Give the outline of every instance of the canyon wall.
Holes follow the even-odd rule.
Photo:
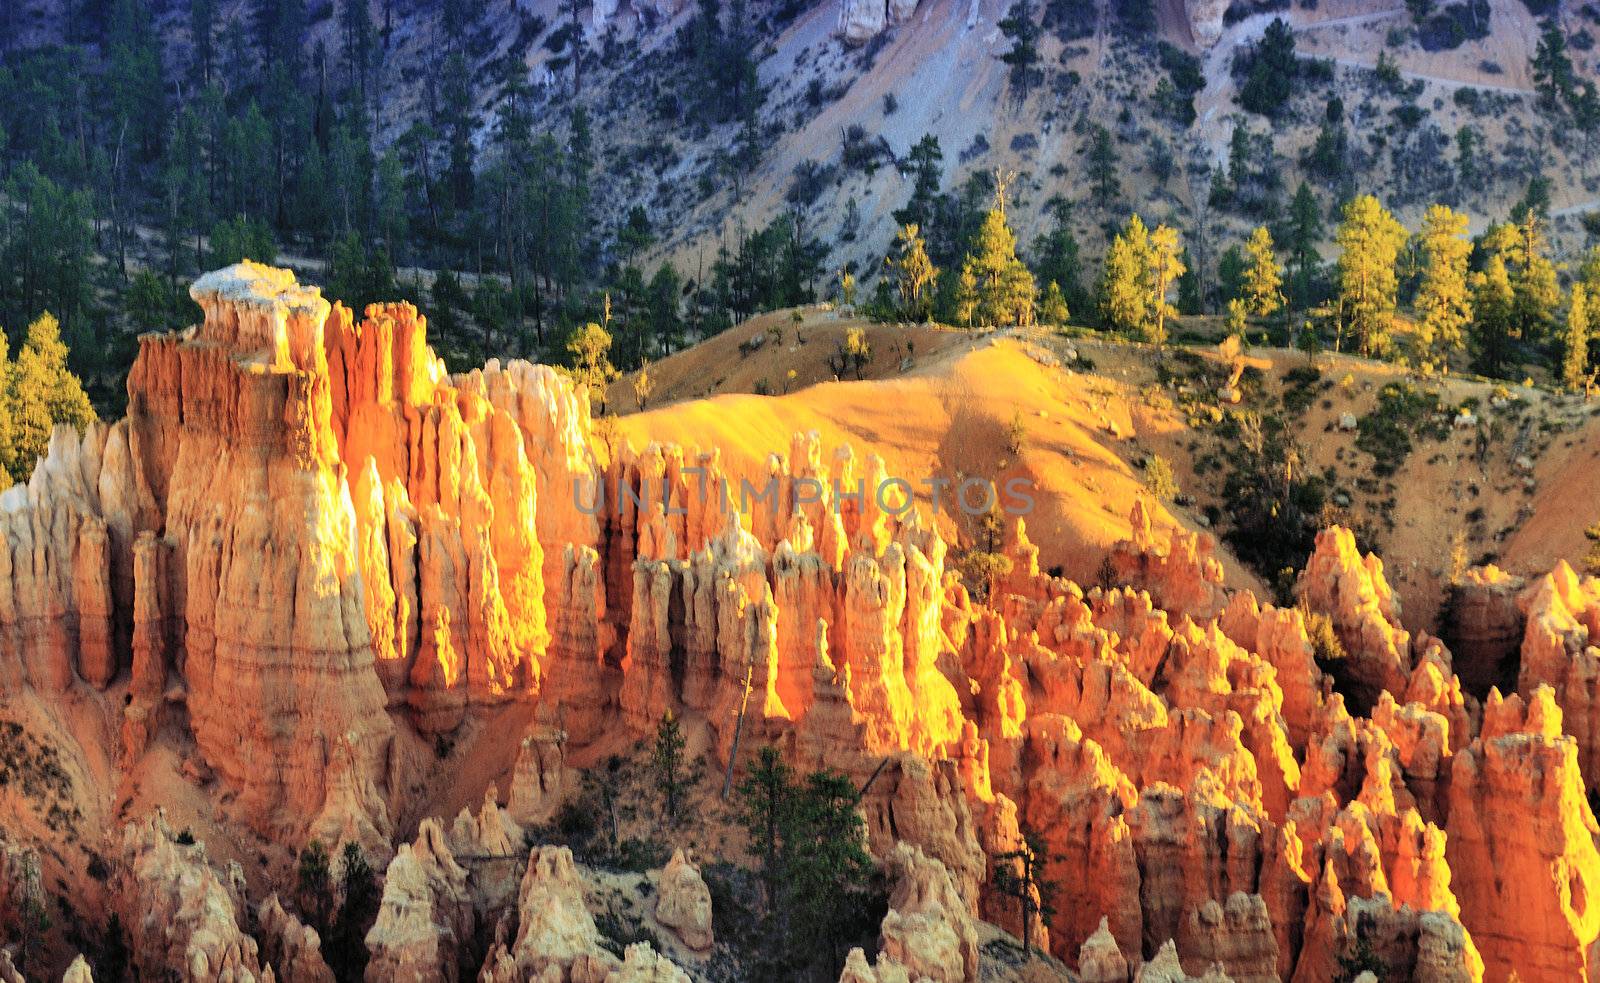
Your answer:
[[[1155,534],[1144,503],[1132,505],[1132,535],[1107,556],[1114,583],[1090,588],[1042,573],[1024,521],[1012,521],[988,583],[967,584],[930,519],[895,496],[883,460],[800,433],[752,475],[728,470],[715,448],[595,446],[587,403],[559,371],[518,361],[451,376],[425,344],[426,320],[408,304],[371,305],[360,319],[283,272],[246,263],[201,278],[192,288],[206,321],[183,332],[142,337],[124,420],[56,434],[30,481],[0,496],[0,695],[98,701],[115,720],[126,773],[156,749],[189,740],[214,773],[222,815],[279,842],[357,842],[388,862],[368,979],[413,979],[451,971],[481,912],[509,908],[484,977],[677,978],[664,953],[637,946],[620,958],[599,948],[571,855],[536,847],[519,883],[483,881],[455,856],[522,857],[524,835],[578,791],[566,755],[617,733],[647,739],[667,712],[702,725],[718,766],[775,745],[797,769],[835,768],[858,783],[871,844],[895,883],[877,954],[851,953],[845,978],[977,978],[973,918],[1020,932],[1024,914],[995,878],[1031,842],[1058,892],[1034,939],[1087,977],[1327,980],[1370,955],[1396,980],[1584,979],[1600,916],[1587,902],[1600,870],[1585,792],[1600,758],[1595,699],[1600,583],[1561,567],[1514,598],[1484,601],[1475,659],[1499,663],[1507,634],[1521,628],[1519,692],[1472,699],[1440,640],[1404,629],[1381,563],[1338,527],[1320,535],[1288,609],[1227,588],[1208,533]],[[129,911],[183,909],[182,890],[204,895],[208,924],[144,925],[140,965],[309,966],[303,926],[274,908],[251,939],[238,886],[150,819],[124,834],[130,871],[116,892]],[[537,723],[504,741],[505,809],[491,786],[482,810],[400,831],[427,773],[408,751],[519,706]],[[691,948],[710,944],[709,897],[693,865],[678,857],[664,874],[663,918]],[[1344,649],[1343,665],[1319,664],[1307,617],[1323,615]]]

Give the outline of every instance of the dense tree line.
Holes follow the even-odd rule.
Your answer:
[[[973,174],[955,191],[939,191],[942,151],[931,134],[914,146],[904,166],[912,187],[906,205],[894,213],[901,226],[868,311],[880,317],[936,320],[969,327],[1074,322],[1164,344],[1177,314],[1225,313],[1233,333],[1257,332],[1286,346],[1312,345],[1396,360],[1433,372],[1470,368],[1488,375],[1522,378],[1528,365],[1543,365],[1568,388],[1591,390],[1600,342],[1591,326],[1590,304],[1600,286],[1600,246],[1590,252],[1564,289],[1548,245],[1549,184],[1536,178],[1503,220],[1469,239],[1467,216],[1443,204],[1427,208],[1417,229],[1409,231],[1375,196],[1356,194],[1341,202],[1333,229],[1324,223],[1325,204],[1307,182],[1300,182],[1286,210],[1264,209],[1270,220],[1224,250],[1216,262],[1215,290],[1202,288],[1183,228],[1164,223],[1151,230],[1137,213],[1111,229],[1097,284],[1090,290],[1068,200],[1055,196],[1045,207],[1046,230],[1024,251],[1007,220],[993,175]],[[1251,180],[1251,137],[1242,126],[1235,131],[1233,161],[1211,195],[1237,196]],[[1092,171],[1097,135],[1089,133],[1091,203],[1097,198]],[[1334,255],[1325,260],[1320,244],[1331,230]]]
[[[428,307],[445,357],[459,366],[506,353],[563,356],[567,334],[598,318],[608,294],[618,301],[619,364],[628,367],[685,341],[685,332],[814,295],[821,249],[790,219],[742,237],[692,279],[669,266],[641,270],[634,258],[655,239],[649,217],[639,208],[613,229],[603,221],[593,188],[603,169],[582,90],[582,68],[596,57],[574,23],[561,24],[544,37],[564,75],[555,86],[533,87],[518,50],[496,63],[475,43],[477,6],[457,0],[442,3],[440,42],[422,67],[391,60],[390,24],[375,24],[365,2],[335,0],[332,40],[309,46],[305,0],[249,0],[241,15],[216,0],[188,0],[184,42],[164,47],[151,0],[89,0],[74,5],[65,44],[0,53],[0,322],[15,331],[47,309],[58,318],[75,360],[100,402],[113,407],[136,332],[188,324],[197,314],[183,290],[196,272],[247,257],[271,262],[282,253],[304,257],[328,294],[354,307],[406,293]],[[757,114],[764,97],[755,72],[754,21],[744,1],[703,0],[682,35],[685,92],[696,93],[695,117],[742,127],[735,167],[748,171],[761,151]],[[402,72],[420,80],[421,105],[397,139],[379,141],[380,122],[394,119]],[[441,271],[431,279],[403,272],[409,267]]]

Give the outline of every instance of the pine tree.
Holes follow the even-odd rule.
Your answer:
[[[349,74],[348,87],[359,92],[360,98],[365,101],[367,94],[369,75],[372,62],[372,46],[374,38],[374,29],[368,8],[367,0],[341,0],[339,21],[342,35],[342,49]]]
[[[1309,306],[1313,291],[1313,278],[1320,259],[1315,248],[1323,233],[1321,208],[1311,187],[1303,180],[1298,187],[1290,205],[1290,240],[1289,249],[1293,271],[1291,292],[1295,308],[1302,311]]]
[[[1562,368],[1562,380],[1567,387],[1574,390],[1584,390],[1590,383],[1591,377],[1589,369],[1588,345],[1591,334],[1588,290],[1581,281],[1572,286],[1563,339],[1564,353]]]
[[[460,51],[454,51],[445,59],[440,82],[439,113],[435,126],[446,135],[448,158],[445,175],[445,182],[451,204],[458,209],[470,208],[474,195],[474,164],[475,148],[472,137],[478,123],[473,110],[471,73],[465,58]]]
[[[1566,38],[1557,19],[1551,18],[1545,21],[1531,64],[1533,76],[1541,107],[1550,112],[1556,112],[1564,101],[1570,101],[1573,96],[1576,78],[1570,58],[1567,54]]]
[[[1082,285],[1083,272],[1079,244],[1070,226],[1071,204],[1061,196],[1054,196],[1045,205],[1053,219],[1049,231],[1035,238],[1030,253],[1034,260],[1034,272],[1038,282],[1058,284],[1069,309],[1082,309],[1091,305],[1092,299],[1087,296]]]
[[[1242,336],[1248,327],[1249,306],[1247,302],[1240,298],[1231,298],[1227,303],[1226,314],[1226,328],[1232,336]]]
[[[679,802],[683,791],[684,777],[682,773],[685,742],[679,722],[669,708],[663,714],[657,728],[653,757],[657,775],[657,785],[663,795],[669,820],[676,822]]]
[[[1033,925],[1036,919],[1043,921],[1055,914],[1051,899],[1055,886],[1043,878],[1043,870],[1049,861],[1041,838],[1032,829],[1024,831],[1022,845],[1016,849],[998,854],[994,858],[993,884],[996,890],[1016,901],[1022,917],[1022,942],[1025,955],[1033,950]]]
[[[683,290],[681,277],[670,263],[663,262],[646,287],[646,306],[658,350],[664,354],[670,352],[678,342],[682,326],[680,311],[680,298]]]
[[[1150,236],[1150,280],[1152,292],[1151,308],[1153,316],[1147,335],[1148,340],[1158,346],[1164,346],[1168,337],[1167,320],[1178,313],[1168,299],[1168,294],[1173,284],[1186,271],[1180,257],[1181,249],[1177,229],[1161,224]]]
[[[1150,236],[1140,217],[1134,214],[1121,233],[1114,237],[1107,254],[1102,275],[1100,306],[1103,320],[1112,329],[1128,333],[1142,332],[1149,318],[1152,287],[1149,279],[1150,257]]]
[[[1517,332],[1524,341],[1542,342],[1553,325],[1560,300],[1560,291],[1555,265],[1546,254],[1547,244],[1545,230],[1548,207],[1548,184],[1531,181],[1528,195],[1513,209],[1511,229],[1514,233],[1507,260],[1513,264],[1514,318]]]
[[[915,225],[923,229],[928,229],[933,218],[934,201],[938,197],[942,174],[942,152],[937,137],[930,133],[924,135],[907,155],[915,176],[911,198],[905,207],[893,213],[894,220],[902,226]]]
[[[1577,280],[1583,283],[1591,299],[1600,296],[1600,245],[1590,247],[1579,265],[1577,273]]]
[[[1000,20],[997,25],[1001,31],[1011,42],[1012,48],[1000,57],[1010,67],[1009,83],[1021,99],[1025,98],[1030,89],[1042,81],[1043,73],[1037,66],[1040,60],[1038,43],[1042,30],[1036,21],[1032,0],[1015,0],[1006,17]]]
[[[769,745],[760,749],[757,760],[737,790],[743,823],[749,835],[750,848],[760,861],[765,903],[768,914],[776,914],[780,902],[779,891],[782,884],[786,819],[796,792],[792,769],[784,762],[777,748]]]
[[[1475,277],[1472,304],[1475,318],[1474,328],[1477,368],[1485,375],[1498,376],[1506,369],[1510,355],[1510,345],[1514,327],[1514,290],[1503,257],[1494,253],[1488,260],[1483,271]]]
[[[1430,359],[1437,356],[1447,367],[1450,354],[1463,348],[1466,332],[1473,318],[1467,279],[1471,244],[1465,237],[1468,224],[1467,216],[1442,205],[1433,205],[1426,211],[1420,236],[1424,265],[1421,284],[1415,302],[1418,318],[1418,343],[1421,354]]]
[[[1033,275],[1017,256],[1015,236],[1007,223],[1003,209],[996,207],[987,213],[963,264],[962,277],[963,287],[970,278],[976,290],[969,323],[979,326],[995,326],[1005,324],[1025,325],[1032,323],[1036,289]]]
[[[295,900],[303,920],[321,935],[328,933],[334,909],[334,900],[329,857],[320,840],[312,839],[300,853],[296,876]]]
[[[1095,201],[1101,208],[1109,208],[1121,195],[1121,186],[1118,174],[1118,157],[1110,132],[1104,126],[1097,124],[1093,127],[1088,159],[1088,178],[1091,184]]]
[[[190,27],[193,63],[192,72],[197,88],[210,84],[215,59],[216,25],[216,0],[190,0]]]
[[[830,959],[826,967],[828,979],[837,977],[842,961],[841,944],[851,925],[859,922],[864,911],[865,889],[873,869],[872,857],[866,852],[866,827],[858,807],[858,793],[850,779],[834,771],[812,772],[793,801],[784,833],[784,888],[788,897],[789,943],[799,962],[813,962],[817,945],[825,945]]]
[[[969,328],[974,325],[978,302],[978,282],[973,269],[964,264],[957,281],[953,302],[954,318],[956,322]]]
[[[1340,302],[1346,322],[1355,335],[1361,353],[1366,355],[1382,354],[1388,347],[1398,284],[1395,269],[1399,251],[1407,237],[1405,228],[1370,194],[1352,199],[1345,207],[1336,240],[1342,251],[1338,264]]]
[[[1275,259],[1275,247],[1269,230],[1263,225],[1254,229],[1244,249],[1249,262],[1245,270],[1243,297],[1251,314],[1264,318],[1270,317],[1284,306],[1281,269]]]
[[[16,451],[15,446],[16,434],[14,416],[12,410],[12,379],[14,367],[9,357],[9,347],[4,330],[0,330],[0,492],[13,483],[13,475],[16,470]]]
[[[886,264],[894,273],[900,300],[900,309],[903,316],[916,321],[926,320],[931,315],[931,302],[939,272],[929,258],[924,241],[920,235],[920,226],[909,224],[901,227],[896,239],[897,255],[886,260]]]
[[[1041,323],[1055,327],[1067,325],[1070,315],[1063,291],[1055,281],[1051,280],[1048,284],[1040,305],[1039,319]]]
[[[328,964],[339,981],[363,979],[369,957],[364,939],[376,918],[380,907],[381,895],[376,874],[359,845],[353,843],[345,843],[341,856],[341,901],[324,938],[322,950]]]
[[[35,460],[48,450],[51,431],[56,424],[66,423],[81,431],[97,418],[80,381],[68,368],[68,348],[61,340],[58,321],[47,312],[30,324],[25,341],[8,373],[6,396],[10,418],[11,444],[11,478],[22,482],[31,475]]]

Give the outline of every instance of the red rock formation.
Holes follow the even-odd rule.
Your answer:
[[[142,338],[124,421],[57,433],[29,483],[0,494],[0,696],[28,695],[122,734],[116,767],[136,775],[148,752],[193,744],[218,781],[201,791],[221,824],[241,823],[279,843],[358,841],[387,857],[396,825],[414,822],[453,730],[475,749],[467,778],[511,777],[507,809],[493,790],[447,825],[425,819],[388,866],[380,915],[369,936],[372,980],[448,979],[482,918],[509,908],[482,979],[681,980],[683,972],[645,945],[618,957],[602,947],[571,854],[540,847],[517,878],[523,827],[547,823],[578,785],[570,766],[649,734],[668,710],[702,727],[717,768],[771,742],[799,769],[833,767],[870,786],[861,802],[871,847],[897,884],[875,962],[852,952],[845,980],[976,979],[976,915],[1017,931],[1021,912],[992,884],[998,859],[1034,832],[1044,839],[1047,878],[1067,884],[1038,939],[1092,980],[1163,979],[1326,980],[1363,944],[1409,979],[1471,980],[1518,971],[1525,980],[1578,978],[1600,925],[1587,900],[1600,869],[1581,779],[1599,769],[1600,584],[1560,567],[1509,603],[1515,581],[1476,571],[1456,598],[1464,669],[1487,672],[1521,630],[1519,695],[1477,705],[1441,642],[1405,631],[1381,565],[1340,528],[1324,531],[1297,589],[1309,610],[1326,614],[1351,657],[1329,677],[1317,667],[1304,613],[1226,591],[1211,537],[1178,530],[1159,543],[1143,504],[1109,559],[1114,584],[1088,589],[1045,573],[1020,521],[1005,541],[1012,565],[978,602],[946,566],[946,546],[926,517],[850,491],[887,478],[884,460],[802,434],[746,467],[712,449],[620,442],[597,464],[587,401],[555,370],[514,361],[451,377],[425,343],[426,320],[409,304],[372,305],[360,319],[279,271],[242,263],[194,285],[206,321],[188,332]],[[154,826],[133,825],[118,895],[143,971],[325,979],[304,926],[272,903],[261,906],[261,948],[239,929],[240,888]],[[662,875],[656,915],[694,948],[709,946],[709,891],[677,856]]]
[[[320,948],[321,942],[316,932],[283,908],[276,894],[272,894],[260,907],[257,917],[258,934],[262,943],[261,961],[271,967],[277,979],[286,983],[333,983],[335,977],[323,958]]]
[[[556,983],[630,983],[648,981],[688,983],[688,976],[657,954],[644,942],[629,947],[622,962],[601,947],[598,929],[584,902],[582,881],[567,847],[537,847],[529,858],[516,903],[518,925],[514,944],[498,943],[490,953],[479,979],[481,983],[518,983],[531,978]]]
[[[701,876],[698,867],[688,862],[681,850],[676,850],[669,862],[659,875],[655,911],[656,919],[672,930],[687,947],[702,952],[710,949],[714,940],[712,928],[712,899],[708,888]]]
[[[1589,972],[1589,949],[1600,935],[1600,906],[1590,903],[1600,889],[1600,854],[1594,842],[1599,829],[1587,802],[1579,769],[1577,741],[1561,735],[1562,720],[1550,690],[1541,689],[1525,715],[1516,704],[1486,707],[1484,734],[1455,757],[1450,795],[1447,855],[1451,870],[1463,872],[1454,887],[1461,904],[1461,919],[1481,948],[1490,979],[1503,978],[1513,970],[1528,981],[1581,979]]]
[[[976,930],[961,898],[943,865],[911,846],[899,843],[884,859],[892,883],[888,911],[881,924],[880,951],[870,967],[861,948],[851,950],[840,983],[888,983],[895,980],[925,980],[931,983],[976,983],[980,975]]]
[[[1356,689],[1364,706],[1376,701],[1379,690],[1402,692],[1412,666],[1410,634],[1401,626],[1399,601],[1384,578],[1382,561],[1374,554],[1360,555],[1351,531],[1335,525],[1318,533],[1312,554],[1296,585],[1297,594],[1311,609],[1328,615],[1346,651],[1352,684]]]
[[[438,823],[431,819],[422,821],[415,843],[401,845],[385,872],[383,892],[378,916],[364,940],[370,955],[367,978],[398,983],[417,983],[437,979],[452,983],[457,979],[457,951],[471,939],[475,916],[467,895],[467,871],[457,863]]]
[[[1517,600],[1527,623],[1521,646],[1521,664],[1517,686],[1520,693],[1527,699],[1542,685],[1550,685],[1563,712],[1565,731],[1576,739],[1579,764],[1588,787],[1600,786],[1600,650],[1594,643],[1600,636],[1600,578],[1579,578],[1563,560],[1551,573],[1531,584]]]
[[[1190,533],[1175,527],[1164,547],[1156,540],[1145,500],[1135,500],[1131,514],[1132,534],[1129,540],[1120,541],[1112,547],[1109,559],[1117,583],[1148,591],[1155,603],[1174,617],[1187,616],[1197,621],[1205,621],[1221,613],[1228,602],[1223,587],[1223,571],[1220,561],[1214,556],[1215,540],[1207,533]]]
[[[240,929],[241,901],[236,881],[225,882],[209,864],[204,843],[180,843],[159,810],[147,819],[125,826],[122,837],[122,869],[115,887],[115,907],[128,933],[133,967],[142,978],[158,978],[169,974],[201,983],[253,980],[263,977],[256,941]]]
[[[1464,686],[1474,693],[1482,694],[1492,686],[1506,687],[1516,670],[1515,657],[1524,634],[1524,618],[1516,600],[1527,583],[1492,565],[1470,568],[1452,591],[1448,613],[1455,666]]]

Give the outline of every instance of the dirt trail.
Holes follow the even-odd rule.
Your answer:
[[[1518,96],[1532,95],[1535,90],[1523,87],[1481,82],[1402,69],[1400,72],[1401,78],[1436,83],[1459,88],[1469,88]],[[1376,67],[1375,61],[1356,58],[1334,57],[1332,61],[1339,66],[1372,70]]]

